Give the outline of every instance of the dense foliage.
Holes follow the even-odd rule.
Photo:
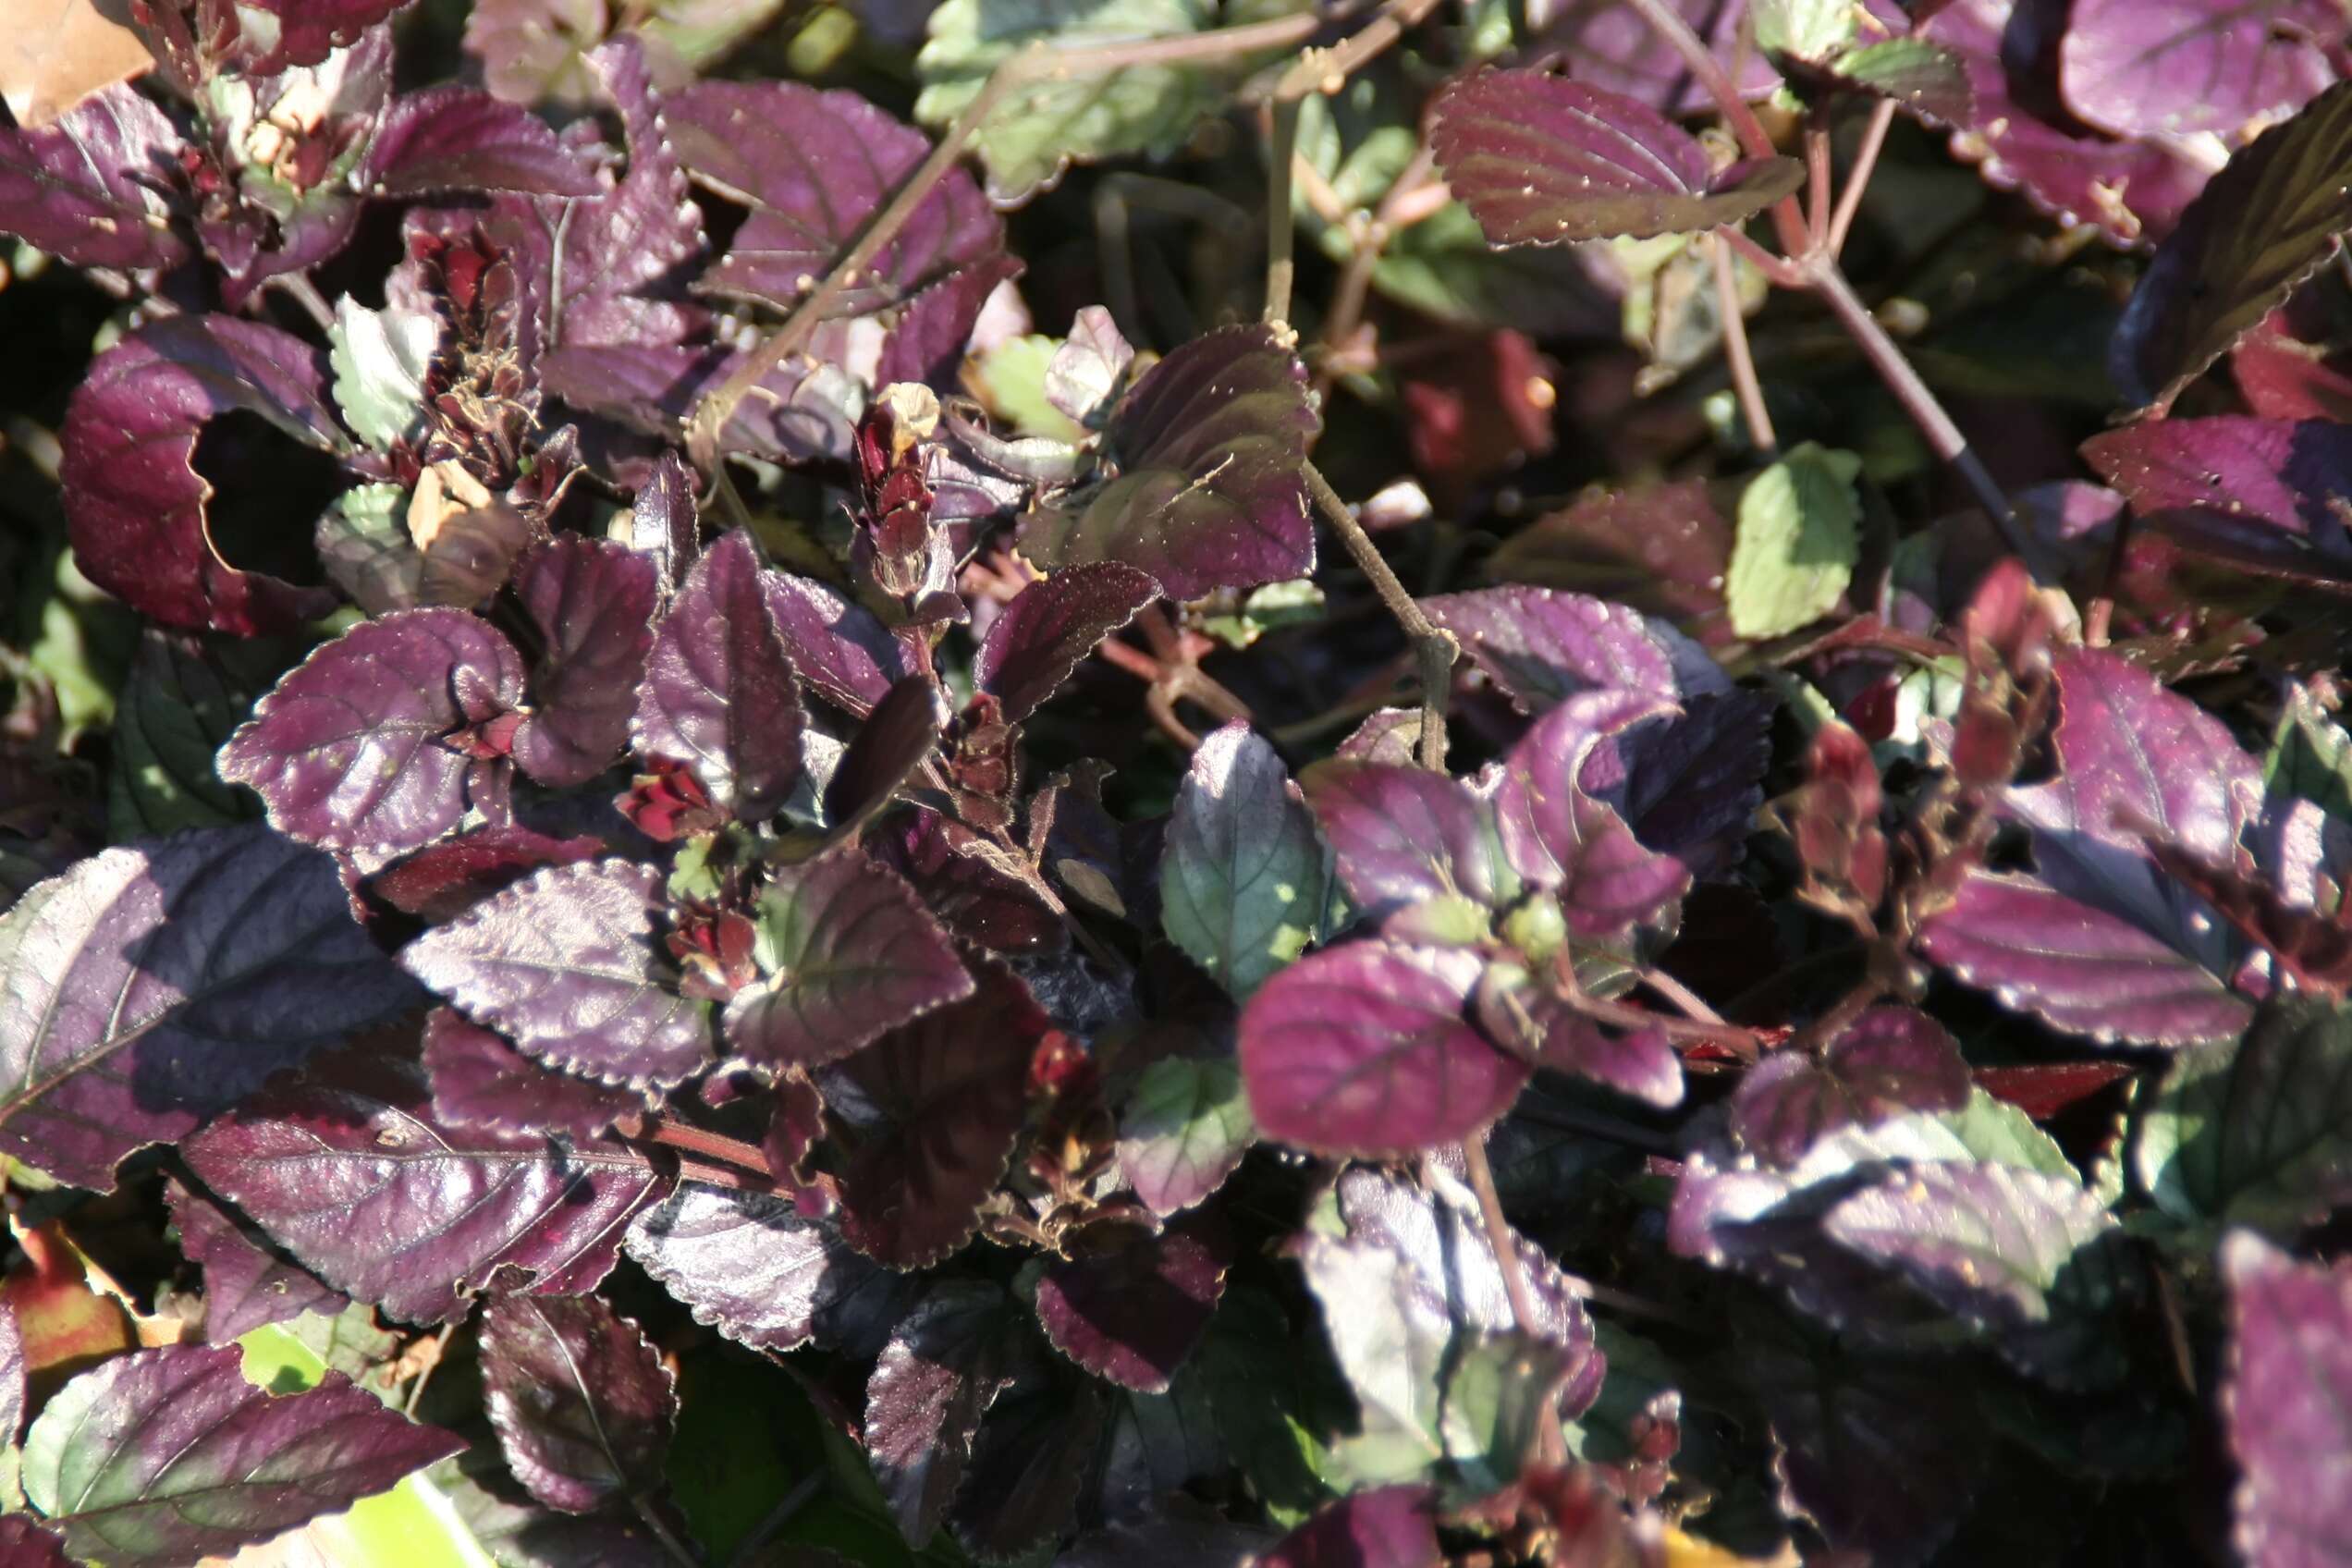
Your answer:
[[[2352,740],[2339,719],[2352,573],[2352,18],[2340,0],[42,0],[0,47],[1,345],[0,1133],[13,1258],[0,1291],[0,1563],[1031,1564],[1087,1568],[2352,1562]]]

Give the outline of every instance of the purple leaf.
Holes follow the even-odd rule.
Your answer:
[[[890,802],[925,761],[937,754],[940,733],[948,719],[937,679],[926,672],[901,678],[868,716],[827,781],[823,799],[825,820],[833,833],[845,839],[854,836]]]
[[[621,1117],[644,1111],[643,1096],[560,1072],[532,1060],[496,1034],[472,1023],[452,1009],[441,1008],[429,1018],[425,1031],[423,1063],[430,1078],[433,1115],[451,1126],[480,1126],[510,1133],[562,1135],[578,1142],[601,1134]]]
[[[395,97],[368,149],[357,178],[372,196],[398,198],[452,190],[497,190],[552,197],[593,198],[601,188],[552,129],[528,111],[471,88],[443,87],[403,93]]]
[[[819,1084],[830,1111],[852,1132],[854,1148],[841,1175],[840,1232],[859,1251],[892,1268],[925,1268],[961,1247],[979,1227],[979,1207],[1004,1172],[1026,1117],[1029,1067],[1034,1051],[1052,1025],[1023,983],[998,962],[984,960],[977,967],[975,995],[895,1031],[823,1074]]]
[[[208,1197],[172,1180],[165,1190],[183,1256],[202,1268],[204,1294],[203,1332],[209,1342],[225,1343],[255,1328],[288,1319],[309,1311],[335,1317],[351,1305],[348,1299],[300,1267],[281,1258],[243,1223]]]
[[[1077,1503],[1106,1448],[1106,1403],[1099,1385],[1072,1374],[1059,1379],[1040,1371],[1020,1378],[1000,1396],[984,1427],[966,1479],[950,1510],[949,1524],[956,1539],[978,1561],[1006,1562],[1034,1552],[1066,1534]]]
[[[14,1568],[75,1568],[74,1559],[68,1554],[63,1538],[24,1513],[0,1515],[0,1559]]]
[[[655,563],[659,594],[665,603],[674,589],[682,582],[698,550],[699,529],[693,474],[675,449],[665,449],[633,499],[629,540],[631,547]]]
[[[771,570],[762,575],[770,611],[795,670],[820,696],[854,716],[864,717],[909,673],[902,647],[871,613],[818,582]]]
[[[998,698],[1006,721],[1022,721],[1054,694],[1099,643],[1123,627],[1158,596],[1158,585],[1145,572],[1113,560],[1065,568],[1024,588],[996,616],[977,653],[973,672],[977,688]]]
[[[1036,1286],[1036,1309],[1045,1332],[1056,1348],[1088,1371],[1122,1387],[1151,1393],[1167,1392],[1177,1370],[1203,1335],[1223,1292],[1230,1256],[1219,1238],[1199,1228],[1177,1228],[1158,1236],[1142,1238],[1118,1252],[1049,1265]]]
[[[1556,893],[1571,931],[1601,940],[1623,936],[1634,926],[1656,925],[1690,887],[1690,875],[1678,859],[1646,849],[1612,807],[1585,791],[1581,778],[1599,748],[1634,726],[1674,712],[1668,699],[1628,691],[1589,692],[1562,701],[1534,726],[1509,753],[1494,803],[1502,852],[1514,871],[1535,888]]]
[[[1586,1078],[1623,1094],[1665,1109],[1681,1103],[1684,1091],[1680,1058],[1661,1029],[1649,1025],[1625,1029],[1599,1023],[1542,983],[1534,983],[1520,966],[1497,962],[1488,966],[1476,995],[1476,1010],[1489,1035],[1537,1066]]]
[[[1577,594],[1541,588],[1506,587],[1424,599],[1420,606],[1434,624],[1457,635],[1464,653],[1525,713],[1540,713],[1568,697],[1588,691],[1632,691],[1675,700],[1687,693],[1729,692],[1730,683],[1709,655],[1679,632],[1624,606]]]
[[[415,849],[454,830],[472,808],[497,823],[506,814],[508,775],[502,762],[482,760],[459,747],[463,732],[518,708],[524,690],[521,662],[509,642],[486,622],[460,609],[406,610],[359,625],[317,650],[280,680],[219,753],[219,776],[251,788],[263,798],[273,827],[301,841],[372,856]]]
[[[1205,1201],[1236,1170],[1256,1136],[1237,1067],[1230,1061],[1166,1057],[1145,1069],[1121,1112],[1118,1150],[1121,1170],[1142,1201],[1158,1215],[1170,1216]]]
[[[1744,690],[1689,697],[1680,717],[1637,726],[1595,748],[1579,777],[1580,787],[1618,812],[1644,847],[1674,856],[1697,879],[1720,875],[1735,864],[1763,795],[1762,782],[1770,759],[1770,725],[1775,704],[1769,697]]]
[[[704,81],[668,98],[663,105],[669,136],[682,163],[696,178],[751,210],[722,258],[705,274],[701,288],[791,310],[806,293],[803,278],[822,278],[930,150],[927,140],[854,92],[818,91],[794,82]],[[950,167],[839,303],[848,313],[864,314],[896,304],[995,262],[1003,250],[1002,224],[968,173]]]
[[[913,1281],[872,1264],[845,1243],[833,1226],[802,1218],[789,1198],[709,1187],[689,1182],[668,1203],[641,1216],[627,1235],[628,1254],[702,1322],[740,1343],[766,1351],[790,1351],[815,1338],[827,1346],[871,1352],[902,1314]]]
[[[869,852],[899,872],[918,890],[930,913],[961,939],[999,953],[1031,955],[1058,951],[1069,939],[1061,922],[1014,867],[1017,856],[1000,857],[996,846],[966,827],[920,806],[868,837]]]
[[[2121,1353],[2102,1316],[2123,1292],[2122,1231],[2098,1198],[2071,1179],[1991,1162],[1930,1161],[1892,1170],[1837,1201],[1821,1218],[1826,1238],[1849,1252],[1892,1270],[1953,1315],[1982,1330],[2000,1354],[2024,1369],[2065,1383],[2119,1372]]]
[[[777,871],[759,898],[755,955],[762,979],[739,992],[726,1008],[725,1033],[735,1052],[762,1067],[816,1067],[856,1052],[889,1030],[974,994],[974,983],[949,940],[902,878],[850,848]]]
[[[1730,638],[1722,586],[1728,569],[1734,526],[1715,508],[1702,481],[1685,481],[1596,496],[1543,517],[1511,535],[1488,561],[1488,571],[1498,580],[1582,591],[1579,599],[1618,602],[1650,616],[1667,618],[1711,646]],[[1484,625],[1448,622],[1476,658]],[[1445,608],[1487,595],[1455,594],[1422,601],[1433,618]],[[1513,635],[1507,620],[1498,630]]]
[[[2352,491],[2352,430],[2323,421],[2293,422],[2225,416],[2206,419],[2150,421],[2103,433],[2083,444],[2083,457],[2142,515],[2191,511],[2197,538],[2215,538],[2266,554],[2294,545],[2334,561],[2337,572],[2352,570],[2352,543],[2347,543],[2344,520],[2330,506]]]
[[[1331,863],[1301,795],[1271,744],[1236,719],[1207,737],[1195,748],[1171,812],[1160,862],[1161,923],[1169,937],[1233,996],[1244,998],[1305,948],[1329,920]],[[1361,824],[1366,836],[1379,836],[1388,825],[1377,819]],[[1421,804],[1417,798],[1403,802],[1409,812]],[[1351,764],[1326,765],[1343,773]]]
[[[2057,102],[2065,6],[2044,0],[1952,0],[1921,20],[1914,36],[1958,54],[1966,70],[1973,106],[1966,125],[1954,130],[1951,144],[1955,156],[1979,164],[1985,179],[2002,190],[2020,190],[2039,207],[2067,225],[2091,224],[2114,246],[2135,245],[2168,233],[2205,182],[2207,168],[2162,140],[2113,141],[2086,131]]]
[[[1684,117],[1713,105],[1706,86],[1695,78],[1683,57],[1635,11],[1627,10],[1620,0],[1567,0],[1537,38],[1537,49],[1559,47],[1570,63],[1572,75],[1614,92],[1627,94],[1666,114]],[[1710,45],[1720,60],[1739,62],[1735,83],[1742,96],[1752,101],[1768,96],[1781,80],[1762,51],[1741,46],[1749,9],[1747,0],[1668,0],[1668,6]]]
[[[965,1474],[982,1419],[1011,1379],[1007,1367],[1011,1299],[1000,1286],[986,1281],[949,1280],[937,1282],[891,1333],[867,1383],[864,1433],[869,1461],[903,1539],[917,1550],[930,1541]]]
[[[20,1432],[26,1411],[27,1398],[25,1345],[17,1313],[13,1307],[0,1303],[0,1445],[14,1445]]]
[[[478,1020],[497,1027],[528,1054],[609,1084],[676,1084],[701,1070],[713,1057],[706,1005],[677,994],[660,953],[655,920],[665,906],[662,876],[654,868],[617,860],[547,867],[427,934],[404,951],[401,962],[420,980]]]
[[[612,1147],[570,1148],[544,1135],[441,1124],[432,1115],[428,1080],[420,1064],[380,1053],[355,1050],[248,1103],[182,1144],[189,1168],[329,1284],[406,1322],[438,1323],[464,1315],[474,1293],[490,1290],[567,1296],[591,1291],[611,1268],[629,1220],[665,1194],[669,1182],[637,1156]]]
[[[2352,1496],[2338,1483],[2346,1452],[2352,1452],[2352,1269],[2300,1264],[2247,1231],[2224,1238],[2220,1257],[2231,1297],[2232,1357],[2222,1409],[2241,1473],[2234,1501],[2236,1545],[2250,1568],[2324,1568],[2342,1560],[2342,1544],[2352,1530]]]
[[[493,1302],[484,1315],[479,1338],[485,1406],[512,1475],[541,1503],[566,1513],[587,1513],[609,1500],[644,1495],[659,1487],[680,1404],[671,1374],[644,1333],[592,1294],[557,1297],[508,1297]]]
[[[542,867],[592,860],[606,852],[605,842],[590,836],[558,839],[519,826],[483,828],[430,845],[394,863],[370,879],[368,889],[393,908],[433,925],[447,924],[495,893]]]
[[[704,552],[658,627],[631,735],[641,755],[685,764],[715,799],[744,822],[760,823],[777,813],[800,774],[802,708],[786,641],[762,585],[762,573],[750,534],[738,530]]]
[[[1273,976],[1252,997],[1242,1016],[1237,1048],[1254,1117],[1264,1136],[1335,1158],[1392,1158],[1474,1135],[1503,1115],[1529,1076],[1528,1066],[1490,1044],[1465,1021],[1465,1009],[1483,965],[1478,956],[1463,950],[1403,948],[1369,940],[1317,952]]]
[[[371,29],[403,8],[410,0],[242,0],[253,12],[274,18],[274,25],[251,16],[242,18],[249,48],[259,50],[245,63],[246,71],[261,76],[323,63],[333,51],[351,47]]]
[[[2066,104],[2085,121],[2119,136],[2183,136],[2210,131],[2230,136],[2247,125],[2290,115],[2335,80],[2326,48],[2343,43],[2347,17],[2334,0],[2288,0],[2254,6],[2201,0],[2078,0],[2068,15],[2061,55]]]
[[[1440,1568],[1445,1560],[1436,1535],[1434,1493],[1425,1485],[1395,1485],[1361,1490],[1329,1503],[1253,1561],[1261,1568]]]
[[[1458,894],[1489,910],[1499,910],[1519,894],[1519,881],[1504,856],[1492,803],[1458,780],[1415,766],[1341,760],[1329,759],[1307,769],[1303,790],[1334,856],[1336,868],[1356,907],[1376,920],[1412,911],[1435,900]]]
[[[874,373],[874,383],[884,387],[901,381],[950,386],[987,302],[1000,286],[1022,273],[1024,263],[1011,255],[998,254],[959,271],[919,292],[901,312],[885,341]]]
[[[0,953],[8,957],[0,1011],[0,1149],[73,1185],[109,1191],[116,1163],[145,1144],[176,1140],[286,1068],[357,1031],[386,1023],[414,1007],[416,989],[355,925],[333,861],[252,824],[109,850],[32,888],[0,925]]]
[[[1142,377],[1111,418],[1103,441],[1116,475],[1029,515],[1021,527],[1023,553],[1048,569],[1120,560],[1152,575],[1171,599],[1193,599],[1220,587],[1243,588],[1306,576],[1316,557],[1303,472],[1307,445],[1319,427],[1301,361],[1265,326],[1232,326],[1207,334],[1170,354]]]
[[[2118,325],[2111,349],[2111,371],[2128,398],[2161,410],[2286,300],[2339,250],[2342,231],[2352,227],[2352,187],[2339,178],[2352,156],[2352,82],[2343,82],[2314,99],[2300,113],[2236,153],[2185,213],[2141,277]]]
[[[223,558],[210,535],[207,513],[213,487],[192,466],[200,434],[215,419],[239,410],[259,416],[296,441],[335,453],[348,445],[325,403],[326,359],[300,339],[264,325],[222,316],[180,315],[148,324],[97,357],[75,393],[59,434],[63,450],[60,478],[76,560],[92,581],[146,615],[172,626],[247,635],[290,631],[334,607],[333,594],[239,569]]]
[[[161,110],[129,85],[116,83],[88,97],[55,121],[39,129],[0,128],[0,232],[8,232],[75,266],[166,271],[187,260],[190,249],[171,222],[180,205],[178,159],[183,144],[178,130]]]
[[[1910,1008],[1882,1004],[1866,1012],[1834,1039],[1817,1061],[1797,1051],[1778,1052],[1747,1072],[1734,1095],[1730,1110],[1732,1130],[1740,1142],[1774,1165],[1792,1166],[1823,1134],[1847,1125],[1871,1126],[1905,1110],[1959,1110],[1968,1100],[1971,1083],[1968,1068],[1951,1035],[1927,1015]]]
[[[516,762],[540,782],[557,787],[582,785],[608,766],[627,743],[637,687],[654,641],[652,623],[662,584],[655,560],[611,542],[568,535],[547,541],[526,556],[513,577],[515,594],[541,633],[543,652],[531,676],[532,706],[513,739]]]
[[[1644,238],[1738,223],[1795,190],[1804,178],[1801,165],[1783,157],[1749,160],[1716,173],[1698,141],[1657,111],[1637,101],[1536,69],[1499,69],[1463,78],[1440,92],[1435,103],[1430,141],[1447,182],[1492,245],[1548,244],[1619,236]]]
[[[133,1352],[80,1376],[51,1400],[26,1439],[23,1474],[26,1493],[75,1554],[136,1568],[158,1568],[234,1551],[374,1494],[466,1446],[450,1433],[411,1423],[337,1372],[308,1391],[275,1397],[244,1378],[241,1352],[236,1347],[182,1345]]]

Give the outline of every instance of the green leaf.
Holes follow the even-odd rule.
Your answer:
[[[2265,1004],[2239,1042],[2181,1054],[2172,1065],[2146,1113],[2133,1158],[2138,1177],[2164,1212],[2186,1222],[2227,1221],[2286,1231],[2352,1197],[2352,1012],[2312,997],[2279,993]]]
[[[1843,53],[1831,67],[1835,75],[1867,91],[1896,102],[1946,124],[1962,124],[1972,111],[1973,96],[1964,62],[1951,52],[1916,38],[1895,38]]]
[[[117,704],[109,787],[109,830],[115,842],[144,835],[165,835],[182,828],[223,826],[261,815],[259,802],[250,792],[221,783],[214,770],[214,755],[290,659],[292,650],[273,643],[187,634],[149,628]]]
[[[1862,466],[1858,456],[1807,442],[1750,480],[1740,500],[1726,590],[1732,627],[1742,637],[1756,639],[1783,635],[1818,619],[1834,606],[1849,583],[1857,554],[1858,500],[1854,484]]]
[[[1297,958],[1321,931],[1331,898],[1330,860],[1305,804],[1271,744],[1237,720],[1203,741],[1178,792],[1162,861],[1162,920],[1169,937],[1238,998],[1245,998],[1274,973]]]
[[[1486,1339],[1464,1349],[1447,1370],[1439,1426],[1446,1452],[1464,1482],[1482,1496],[1514,1482],[1534,1453],[1545,1419],[1558,1409],[1553,1396],[1574,1359],[1564,1347],[1542,1343],[1514,1333]]]
[[[1201,117],[1221,110],[1229,80],[1266,55],[1234,57],[1217,67],[1162,65],[1084,73],[1013,91],[988,116],[974,138],[992,199],[1009,206],[1055,183],[1069,165],[1144,152],[1164,156],[1180,145]],[[918,121],[945,127],[974,99],[998,63],[1035,42],[1060,48],[1197,34],[1216,25],[1215,7],[1206,0],[948,0],[930,16],[929,37],[914,63],[923,89],[915,105]]]
[[[424,378],[438,341],[439,323],[430,314],[368,310],[346,295],[337,301],[336,323],[329,334],[334,398],[346,424],[369,446],[383,451],[423,429]]]
[[[1247,648],[1267,631],[1291,626],[1310,624],[1323,618],[1326,602],[1324,593],[1308,578],[1263,585],[1250,592],[1228,611],[1219,612],[1214,606],[1230,596],[1220,595],[1211,601],[1211,610],[1200,622],[1202,629],[1233,648]]]
[[[1119,1152],[1121,1170],[1143,1201],[1156,1213],[1168,1216],[1202,1202],[1222,1184],[1257,1137],[1237,1065],[1231,1061],[1177,1057],[1153,1062],[1140,1077],[1121,1118]]]
[[[637,28],[649,39],[668,44],[687,66],[698,68],[714,61],[764,28],[782,11],[784,0],[656,0]]]
[[[326,575],[371,616],[415,606],[420,603],[423,557],[411,540],[405,520],[410,492],[396,484],[366,484],[347,490],[321,515],[316,529],[316,547]]]
[[[2264,761],[2263,778],[2266,793],[2310,801],[2336,820],[2352,824],[2352,736],[2332,719],[2303,686],[2290,689]]]
[[[1857,6],[1850,0],[1758,0],[1753,15],[1756,43],[1760,48],[1818,63],[1845,49],[1856,37]]]

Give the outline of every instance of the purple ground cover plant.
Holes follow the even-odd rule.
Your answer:
[[[2339,0],[1576,0],[1551,6],[643,0],[67,0],[21,92],[0,49],[0,1562],[1129,1568],[1704,1568],[1712,1564],[2341,1563],[2352,1550],[2352,740],[2342,718],[2352,559],[2352,15]],[[51,99],[82,29],[129,30],[150,66]]]

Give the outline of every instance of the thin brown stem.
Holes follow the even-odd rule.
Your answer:
[[[1667,0],[1627,0],[1629,4],[1678,55],[1714,100],[1749,158],[1776,156],[1777,150],[1758,116],[1738,92],[1734,80]],[[1771,208],[1776,232],[1783,249],[1794,257],[1808,250],[1807,223],[1794,197],[1785,197]]]
[[[1263,319],[1268,324],[1288,324],[1295,269],[1294,248],[1296,224],[1292,213],[1292,176],[1301,99],[1279,95],[1271,106],[1270,147],[1268,155],[1268,273]]]
[[[404,1414],[411,1419],[415,1418],[432,1375],[446,1354],[448,1344],[461,1323],[461,1319],[444,1325],[436,1336],[433,1358],[421,1367],[411,1383],[402,1407]]]
[[[1672,1039],[1706,1043],[1722,1047],[1752,1062],[1761,1055],[1761,1038],[1753,1031],[1733,1023],[1677,1017],[1594,996],[1574,984],[1573,970],[1564,962],[1559,967],[1566,1000],[1574,1010],[1600,1023],[1629,1030],[1654,1029]]]
[[[1430,622],[1343,501],[1312,462],[1305,470],[1310,495],[1327,521],[1338,533],[1358,566],[1406,635],[1417,658],[1423,688],[1422,722],[1417,758],[1425,768],[1443,773],[1447,748],[1446,716],[1450,701],[1452,666],[1460,649],[1452,636]]]
[[[1723,331],[1726,361],[1752,443],[1764,454],[1777,452],[1778,442],[1754,362],[1739,294],[1733,253],[1728,247],[1710,239],[1709,242]]]
[[[631,1116],[623,1118],[614,1125],[614,1133],[625,1140],[654,1145],[707,1158],[770,1179],[775,1175],[763,1150],[751,1144],[663,1116]]]
[[[638,1515],[668,1555],[683,1568],[704,1568],[701,1557],[674,1533],[644,1493],[631,1494],[631,1501]]]
[[[1874,971],[1867,975],[1826,1012],[1806,1026],[1790,1043],[1790,1048],[1818,1052],[1831,1044],[1884,994],[1888,987]]]
[[[1721,1025],[1726,1023],[1721,1015],[1696,993],[1669,973],[1654,966],[1640,971],[1639,979],[1644,986],[1672,1004],[1689,1019],[1705,1023]]]
[[[1894,99],[1880,99],[1875,103],[1832,215],[1826,242],[1830,255],[1841,253],[1885,142],[1896,111]]]
[[[1713,231],[1718,239],[1762,271],[1770,282],[1781,288],[1800,290],[1809,286],[1802,267],[1791,260],[1766,251],[1736,227],[1726,226]]]
[[[1485,1145],[1484,1133],[1464,1139],[1459,1146],[1469,1184],[1476,1197],[1488,1239],[1494,1251],[1515,1319],[1523,1333],[1539,1338],[1543,1326],[1519,1255],[1516,1235],[1511,1229],[1504,1215]]]
[[[1832,147],[1826,104],[1814,105],[1803,134],[1807,175],[1806,212],[1809,251],[1818,251],[1827,246],[1833,202]]]

